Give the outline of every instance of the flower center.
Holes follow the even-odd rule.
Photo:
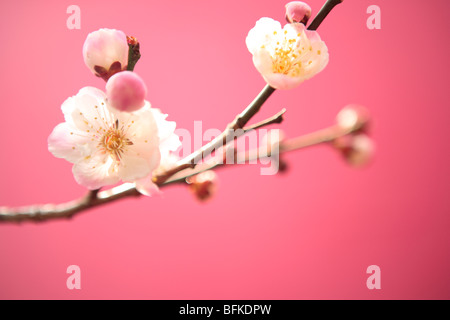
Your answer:
[[[285,32],[284,38],[276,43],[272,57],[272,63],[273,61],[272,69],[274,73],[278,73],[293,76],[298,76],[301,70],[302,64],[300,58],[301,52],[297,46],[297,39],[293,38],[288,38]]]
[[[123,129],[119,129],[119,121],[116,119],[116,123],[104,133],[99,143],[99,147],[105,152],[110,154],[116,162],[120,162],[123,153],[128,145],[133,145],[133,142],[127,138],[125,133]]]

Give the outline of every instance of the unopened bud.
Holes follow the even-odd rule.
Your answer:
[[[361,167],[366,165],[370,163],[373,158],[375,149],[374,144],[371,138],[365,134],[361,133],[359,134],[353,134],[339,138],[334,141],[334,145],[342,154],[347,162],[352,166],[357,167]]]
[[[213,196],[216,190],[217,186],[217,176],[214,171],[208,170],[191,177],[189,177],[187,181],[191,190],[197,198],[201,201],[207,200]]]
[[[95,75],[102,78],[106,81],[114,74],[123,70],[126,70],[128,62],[128,46],[126,34],[119,30],[102,28],[89,34],[86,39],[83,46],[83,57],[86,65]]]
[[[367,126],[370,120],[370,116],[368,110],[364,107],[356,104],[352,104],[345,107],[339,112],[336,118],[338,125],[342,128],[349,131],[364,130]]]
[[[114,75],[107,81],[106,88],[106,92],[108,101],[111,106],[119,111],[132,112],[137,110],[144,106],[147,89],[144,82],[136,73],[129,71],[123,71]]]
[[[304,24],[305,26],[311,16],[311,9],[309,5],[303,2],[299,1],[293,1],[286,4],[286,20],[290,23],[297,23],[299,22]]]

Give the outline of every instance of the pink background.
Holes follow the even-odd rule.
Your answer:
[[[284,107],[288,109],[282,128],[292,137],[332,124],[336,113],[348,103],[367,105],[374,117],[373,135],[377,145],[376,159],[370,167],[360,170],[349,168],[333,149],[323,146],[286,155],[291,169],[287,175],[261,176],[257,165],[225,168],[219,172],[220,183],[218,195],[206,204],[198,203],[183,186],[166,188],[162,197],[129,199],[89,211],[70,220],[54,221],[42,224],[0,225],[0,299],[109,299],[113,298],[182,299],[450,299],[449,218],[448,77],[450,53],[448,39],[450,5],[448,0],[431,1],[345,0],[318,29],[330,52],[330,63],[322,73],[294,90],[275,92],[255,120],[270,116]],[[267,16],[283,21],[285,1],[79,1],[2,1],[0,5],[0,36],[2,40],[0,84],[1,118],[0,205],[15,206],[51,202],[62,202],[81,196],[85,190],[74,181],[69,163],[53,157],[47,150],[47,138],[54,126],[63,120],[59,105],[83,86],[92,85],[104,89],[104,81],[94,77],[84,65],[81,53],[85,35],[101,27],[117,28],[137,37],[141,43],[143,57],[135,69],[148,84],[148,100],[166,113],[182,128],[193,130],[194,120],[203,120],[203,128],[222,128],[255,97],[265,83],[254,68],[245,45],[246,34],[260,17]],[[383,29],[370,31],[366,28],[367,7],[373,3],[381,7]],[[68,30],[66,9],[71,3],[81,7],[81,30]],[[81,268],[81,290],[68,290],[66,268],[73,263]],[[368,290],[366,268],[373,264],[381,267],[381,290]],[[309,0],[316,14],[324,1]]]

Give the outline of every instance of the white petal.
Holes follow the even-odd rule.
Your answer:
[[[159,136],[161,140],[163,140],[170,136],[175,130],[176,126],[176,123],[172,121],[171,122],[164,120],[166,119],[168,115],[167,114],[163,114],[160,110],[155,108],[151,108],[151,111],[155,120],[155,122],[158,128],[158,136]]]
[[[283,30],[287,30],[289,32],[287,33],[293,34],[296,38],[299,33],[301,34],[304,30],[305,32],[306,28],[304,24],[300,23],[287,23],[283,28]]]
[[[127,152],[121,157],[121,161],[118,170],[118,174],[122,181],[128,182],[132,182],[138,179],[148,176],[154,170],[158,167],[161,158],[158,147],[152,153],[149,159],[144,158],[136,155],[131,155]]]
[[[62,109],[66,121],[72,124],[86,134],[92,135],[95,132],[113,123],[113,120],[109,111],[106,107],[105,102],[106,97],[104,92],[94,87],[85,87],[80,90],[77,95],[67,99],[62,105]]]
[[[61,106],[61,109],[62,111],[66,122],[71,123],[73,124],[72,115],[74,111],[76,108],[75,101],[74,97],[70,97],[66,99]]]
[[[273,72],[273,61],[271,56],[269,52],[265,49],[258,49],[253,56],[253,62],[257,70],[263,75],[268,74]]]
[[[85,87],[84,87],[79,90],[78,95],[82,96],[83,95],[87,95],[95,98],[98,100],[105,100],[106,98],[106,93],[99,89],[95,87],[89,86]]]
[[[167,115],[162,113],[159,109],[151,108],[152,112],[154,116],[158,129],[158,134],[160,141],[159,147],[162,154],[166,154],[170,151],[175,151],[181,146],[181,142],[178,136],[174,133],[176,128],[176,122],[172,121],[166,121]]]
[[[79,162],[74,165],[72,170],[74,175],[75,180],[80,184],[92,190],[98,189],[104,186],[112,185],[119,182],[119,178],[117,174],[114,170],[113,162],[109,156],[98,153],[90,157],[86,158]]]
[[[155,161],[154,157],[160,157],[159,146],[157,137],[153,137],[146,141],[148,142],[143,142],[137,141],[133,142],[133,145],[126,147],[125,152],[126,155],[132,157],[142,158],[146,160],[150,163]],[[158,161],[159,163],[159,158]]]
[[[304,79],[308,79],[312,77],[324,69],[328,62],[329,58],[328,50],[324,42],[315,42],[311,44],[312,51],[311,49],[306,55],[302,57],[303,69],[303,73],[302,75]]]
[[[321,39],[319,33],[317,31],[313,31],[309,30],[305,29],[307,30],[304,30],[305,34],[309,40],[309,41],[313,42],[317,42],[321,41]]]
[[[177,163],[180,159],[178,156],[172,153],[165,153],[167,154],[162,154],[161,157],[160,165],[157,169],[156,172],[159,172],[169,170],[175,167]]]
[[[170,137],[160,142],[159,148],[161,153],[161,157],[167,157],[170,153],[171,152],[175,152],[182,145],[178,135],[174,134],[173,133]]]
[[[152,182],[151,176],[147,176],[147,177],[137,180],[135,184],[137,190],[142,194],[148,196],[152,196],[152,195],[160,193],[160,191],[157,185]]]
[[[281,25],[278,21],[272,20],[274,19],[264,17],[257,21],[254,28],[250,30],[246,38],[246,44],[249,51],[253,54],[262,46],[267,44],[271,42],[272,38],[280,34],[282,30]]]
[[[59,158],[63,158],[70,162],[74,163],[78,161],[86,156],[90,153],[90,148],[89,139],[81,134],[78,130],[71,125],[66,122],[65,123],[61,123],[56,126],[50,135],[48,139],[48,149],[54,156]]]
[[[119,122],[119,126],[124,125],[127,133],[127,137],[134,143],[150,143],[148,142],[155,143],[157,146],[159,143],[158,132],[158,128],[152,112],[150,106],[145,106],[137,111],[132,113],[126,112],[121,112],[117,111],[115,114]]]
[[[75,103],[78,111],[82,113],[86,120],[92,123],[97,122],[94,120],[102,120],[98,119],[100,115],[104,117],[105,115],[110,116],[105,105],[106,95],[103,91],[93,87],[86,87],[81,89],[75,98]],[[111,121],[113,119],[107,118]]]
[[[283,35],[284,35],[289,39],[297,39],[299,34],[301,35],[305,30],[305,26],[301,23],[289,23],[285,25],[283,29]]]

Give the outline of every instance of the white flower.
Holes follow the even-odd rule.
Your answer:
[[[328,50],[324,42],[320,38],[319,34],[315,31],[306,30],[305,26],[301,23],[296,23],[286,24],[283,29],[280,23],[270,18],[261,18],[256,24],[254,28],[249,31],[246,41],[248,49],[253,56],[253,61],[255,66],[269,85],[276,89],[290,89],[298,85],[305,80],[310,78],[322,70],[327,64],[329,59]]]
[[[175,128],[175,122],[168,122],[158,109],[151,108],[149,102],[145,101],[145,106],[134,112],[121,112],[109,106],[104,91],[91,87],[85,87],[75,96],[67,99],[61,107],[66,121],[56,126],[48,139],[48,149],[54,156],[65,159],[74,164],[73,171],[76,182],[92,190],[121,181],[126,182],[133,182],[151,175],[154,170],[160,165],[161,153],[167,153],[178,148],[181,144],[174,132]]]

